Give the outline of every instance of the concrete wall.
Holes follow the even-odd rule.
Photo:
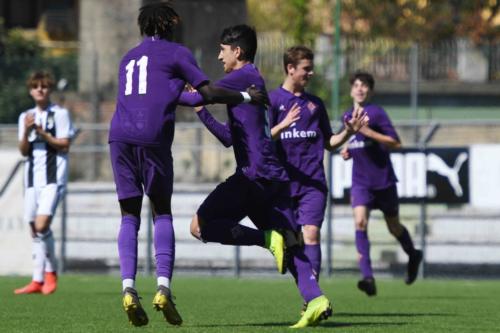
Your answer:
[[[141,0],[109,0],[105,1],[95,0],[80,1],[80,26],[79,75],[79,90],[84,93],[89,93],[97,81],[99,92],[112,95],[116,86],[118,65],[123,54],[140,40],[136,21],[138,10],[141,5]]]
[[[31,262],[31,240],[29,226],[23,222],[23,172],[20,168],[4,194],[0,198],[0,238],[0,251],[2,259],[0,263],[0,275],[6,275],[19,274],[26,275],[31,274],[32,265]],[[12,169],[21,158],[17,149],[7,149],[3,148],[0,152],[0,186],[2,186],[6,180]]]
[[[121,58],[125,52],[140,41],[140,35],[137,23],[138,10],[144,1],[138,0],[86,0],[80,2],[80,37],[79,90],[83,93],[90,93],[95,86],[96,81],[102,98],[114,98],[117,80],[117,69]],[[218,39],[223,28],[227,26],[246,22],[246,6],[244,0],[184,0],[175,2],[174,7],[182,18],[182,22],[178,33],[180,41],[190,48],[198,59],[204,71],[212,78],[221,76],[222,70],[216,59],[218,51]],[[98,70],[93,70],[96,65]]]

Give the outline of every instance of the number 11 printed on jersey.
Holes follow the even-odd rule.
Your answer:
[[[133,88],[133,75],[136,63],[139,68],[139,75],[138,94],[146,94],[147,90],[147,73],[148,57],[144,55],[137,62],[134,59],[130,60],[126,67],[125,66],[126,72],[126,83],[125,90],[124,94],[127,96],[132,94]]]

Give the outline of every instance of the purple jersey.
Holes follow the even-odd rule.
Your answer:
[[[366,137],[362,133],[357,133],[349,139],[348,148],[349,152],[353,159],[352,183],[352,187],[361,187],[375,190],[384,189],[394,185],[397,181],[391,162],[389,149],[376,141]],[[364,105],[364,110],[367,114],[369,118],[369,127],[374,130],[382,134],[387,135],[399,141],[398,135],[385,111],[381,107],[371,104]],[[352,115],[352,108],[343,115],[349,117]]]
[[[116,109],[111,122],[109,142],[117,141],[144,146],[162,146],[170,149],[173,140],[174,132],[175,111],[177,102],[186,82],[190,83],[193,87],[197,87],[209,80],[198,67],[192,53],[182,45],[153,37],[146,37],[138,46],[130,50],[122,59],[119,68],[119,82]]]
[[[300,107],[300,119],[281,132],[279,138],[278,152],[292,181],[291,188],[292,195],[298,195],[313,187],[326,193],[327,187],[323,163],[325,144],[333,134],[325,107],[321,99],[305,92],[298,96],[280,87],[269,94],[271,105],[271,128],[282,121],[296,102]]]
[[[264,107],[252,104],[241,103],[241,104],[227,106],[228,116],[228,122],[225,126],[215,121],[207,111],[199,114],[200,118],[204,123],[226,146],[233,145],[237,166],[237,172],[241,172],[251,180],[262,178],[271,180],[284,181],[289,180],[286,172],[276,155],[275,147],[271,139],[267,113]],[[252,64],[248,64],[229,73],[214,85],[224,88],[239,91],[244,91],[253,84],[259,89],[264,90],[265,86],[264,81],[256,67]]]

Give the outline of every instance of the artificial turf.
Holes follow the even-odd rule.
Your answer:
[[[137,282],[137,287],[150,320],[147,327],[135,328],[130,326],[121,307],[121,284],[118,277],[101,275],[65,275],[60,278],[59,288],[54,295],[13,295],[13,289],[29,281],[27,277],[0,277],[0,332],[125,332],[129,331],[154,332],[168,331],[183,332],[290,332],[289,326],[298,320],[302,302],[290,278],[266,278],[176,277],[172,286],[178,309],[184,320],[182,327],[173,327],[167,324],[161,315],[152,309],[151,301],[156,288],[154,278],[140,277]],[[500,332],[500,282],[476,280],[430,280],[418,281],[412,286],[406,286],[401,280],[387,279],[377,279],[378,295],[370,298],[358,291],[355,278],[323,278],[320,284],[327,295],[333,302],[334,316],[319,326],[304,331],[371,332]]]

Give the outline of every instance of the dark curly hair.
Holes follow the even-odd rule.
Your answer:
[[[157,36],[162,39],[171,40],[173,37],[174,28],[180,21],[180,17],[173,8],[170,1],[156,2],[144,5],[140,8],[140,12],[138,18],[138,24],[140,28],[141,35],[152,36]]]

